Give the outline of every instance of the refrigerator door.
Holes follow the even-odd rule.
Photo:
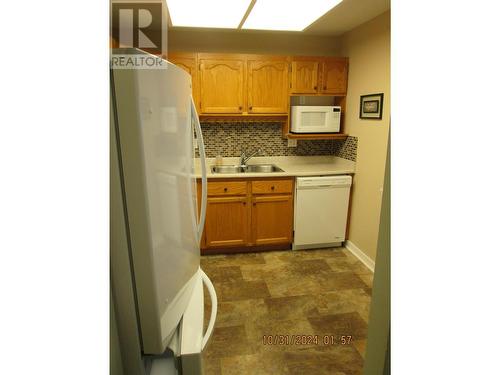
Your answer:
[[[198,147],[200,156],[201,182],[201,206],[198,225],[197,231],[198,237],[198,243],[201,243],[205,222],[206,217],[207,199],[207,185],[208,187],[206,164],[206,158],[204,141],[201,126],[194,102],[191,96],[191,107],[192,123],[196,136],[196,140]]]
[[[191,79],[187,73],[168,62],[168,69],[154,70],[112,70],[112,86],[115,111],[118,125],[119,155],[122,169],[130,251],[132,259],[143,352],[147,354],[159,354],[163,352],[175,331],[190,300],[192,291],[198,279],[199,259],[198,227],[193,190],[193,147],[191,119]],[[135,49],[132,53],[141,53]]]
[[[179,354],[182,365],[183,375],[203,374],[203,367],[202,352],[207,344],[213,330],[217,314],[217,305],[218,305],[216,293],[213,284],[201,268],[199,270],[199,277],[196,284],[189,304],[184,314],[180,327],[180,346]],[[206,332],[203,335],[204,315],[204,309],[205,303],[204,299],[203,284],[206,287],[211,301],[211,313]]]

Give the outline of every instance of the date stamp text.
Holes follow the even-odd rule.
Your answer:
[[[305,345],[349,345],[352,343],[353,339],[352,335],[342,335],[338,336],[332,335],[281,335],[263,335],[262,341],[264,345],[296,346]]]

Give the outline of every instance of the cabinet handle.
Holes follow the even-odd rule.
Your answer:
[[[324,85],[323,90],[326,90],[328,88],[325,86]]]
[[[251,106],[249,106],[249,110],[251,111],[253,107]]]
[[[243,205],[247,205],[246,204],[245,200],[243,203],[242,201]]]
[[[317,90],[317,86],[314,86],[314,90]]]
[[[256,202],[253,202],[253,206],[256,206]]]
[[[242,106],[239,106],[239,110],[242,110]]]
[[[271,186],[271,190],[274,190],[275,188],[275,186]]]
[[[224,189],[224,192],[227,192],[228,190],[228,188],[226,186]]]

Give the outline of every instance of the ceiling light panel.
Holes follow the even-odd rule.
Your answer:
[[[225,28],[237,28],[245,14],[252,0],[166,0],[171,20],[173,26],[190,27]]]
[[[277,0],[257,0],[245,22],[242,28],[247,29],[273,30],[292,31],[301,31],[318,19],[341,2],[343,0],[293,0],[289,1]]]

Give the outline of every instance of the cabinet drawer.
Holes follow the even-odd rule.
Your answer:
[[[293,187],[293,180],[263,180],[261,181],[252,181],[252,194],[275,194],[292,193]]]
[[[247,195],[247,181],[230,181],[222,182],[216,181],[218,182],[208,182],[207,191],[209,196],[216,196],[237,195]]]

